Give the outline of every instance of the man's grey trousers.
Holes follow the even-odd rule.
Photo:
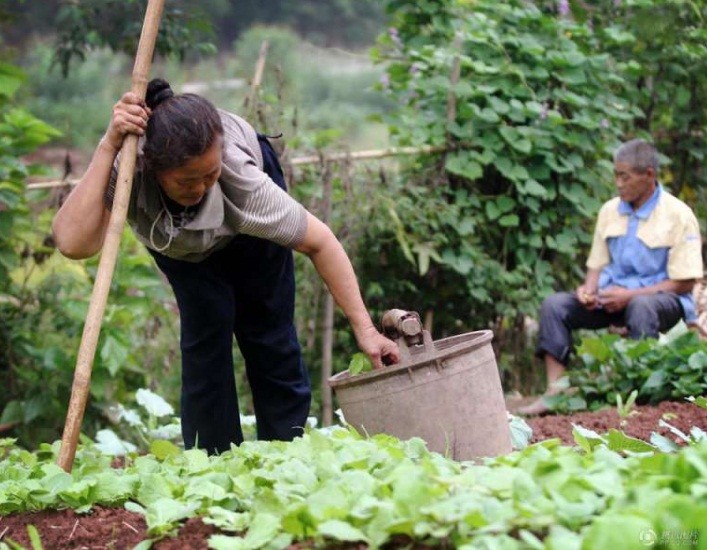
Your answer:
[[[663,292],[651,295],[639,296],[632,299],[626,309],[617,313],[609,313],[602,309],[587,310],[573,292],[561,292],[552,295],[545,299],[540,310],[539,333],[536,355],[542,357],[547,352],[563,364],[567,365],[572,348],[572,330],[583,328],[588,329],[598,329],[612,326],[626,326],[629,332],[629,336],[633,339],[648,337],[656,338],[660,332],[665,332],[676,324],[683,316],[683,310],[677,294]]]

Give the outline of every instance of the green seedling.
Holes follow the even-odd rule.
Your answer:
[[[618,392],[616,395],[616,407],[618,414],[620,418],[626,418],[632,414],[634,405],[639,391],[634,389],[629,395],[625,403],[623,401],[622,397]]]

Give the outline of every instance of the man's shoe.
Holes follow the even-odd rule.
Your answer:
[[[534,416],[544,414],[550,411],[550,409],[545,402],[543,395],[540,398],[530,404],[520,408],[516,412],[517,414],[523,416]]]

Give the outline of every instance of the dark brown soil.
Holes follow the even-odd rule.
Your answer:
[[[147,537],[145,521],[141,515],[122,509],[95,507],[90,514],[78,515],[73,510],[53,511],[10,515],[6,517],[0,517],[0,540],[12,539],[26,548],[32,548],[26,527],[33,524],[39,532],[45,550],[95,550],[112,549],[119,550],[132,548]],[[180,550],[185,549],[208,550],[207,539],[217,531],[214,527],[204,524],[200,519],[189,519],[181,528],[177,537],[164,539],[153,546],[156,550]]]
[[[121,509],[111,509],[96,507],[90,514],[78,515],[71,510],[16,514],[0,518],[0,541],[11,539],[27,548],[32,548],[26,527],[33,524],[39,532],[44,548],[48,550],[89,550],[110,549],[119,550],[132,548],[146,537],[146,524],[140,515]],[[626,418],[620,418],[615,408],[594,412],[584,412],[569,416],[548,415],[527,420],[534,433],[532,442],[559,437],[565,444],[573,444],[572,433],[572,424],[577,424],[602,434],[612,428],[621,429],[627,434],[647,441],[654,431],[676,440],[667,428],[659,428],[658,423],[662,418],[685,433],[694,425],[707,431],[707,411],[689,403],[664,402],[655,407],[637,406]],[[164,539],[153,546],[156,550],[208,549],[207,540],[217,530],[197,519],[190,519],[181,528],[177,537]],[[334,548],[352,550],[366,547],[359,545],[334,546]],[[398,545],[394,543],[391,547],[423,548],[412,546],[406,541]],[[305,544],[293,545],[292,550],[310,547]]]
[[[688,433],[691,428],[695,426],[707,431],[707,411],[689,402],[663,402],[656,406],[636,406],[624,419],[619,416],[616,407],[594,412],[582,412],[569,416],[549,415],[525,420],[533,429],[532,443],[552,438],[559,438],[566,444],[573,444],[572,425],[576,424],[601,434],[613,428],[621,430],[630,436],[649,441],[652,432],[656,432],[679,443],[681,442],[666,427],[659,427],[659,421],[662,419],[684,433]]]

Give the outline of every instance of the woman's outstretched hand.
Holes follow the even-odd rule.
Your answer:
[[[356,334],[356,337],[360,350],[367,355],[371,361],[374,369],[380,369],[387,365],[400,362],[400,354],[397,344],[377,331],[374,326],[373,325],[361,332]]]

